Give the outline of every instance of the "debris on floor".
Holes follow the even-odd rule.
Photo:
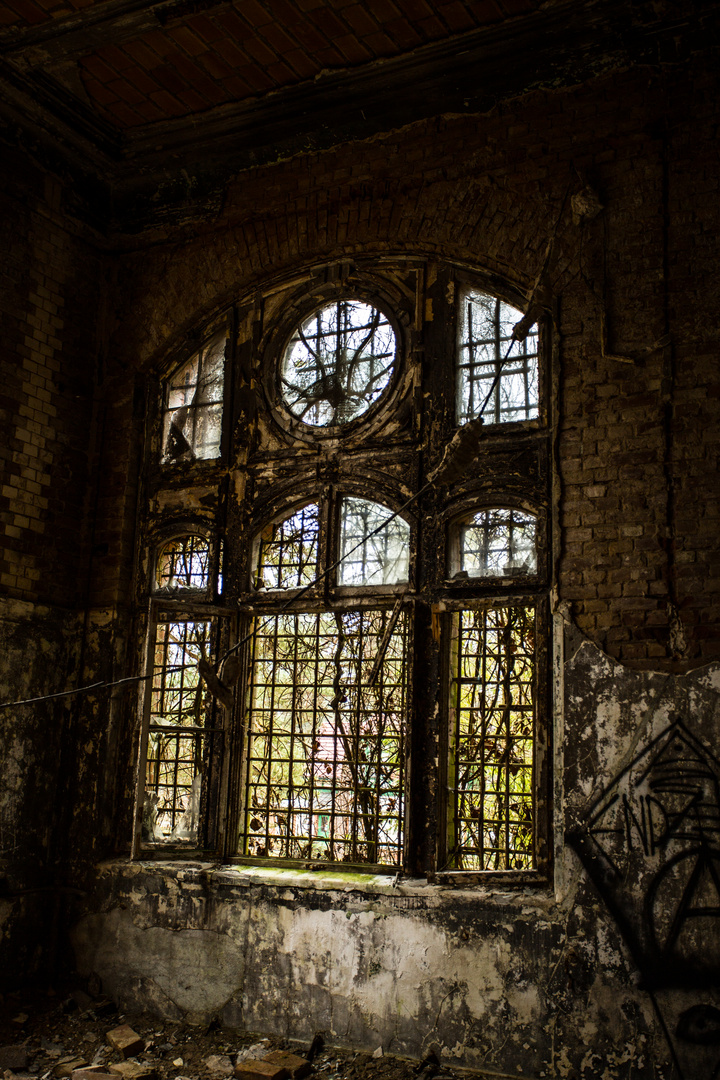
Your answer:
[[[321,1032],[306,1044],[256,1032],[237,1032],[222,1028],[216,1020],[204,1029],[143,1014],[124,1014],[98,990],[96,997],[79,988],[63,993],[24,990],[0,997],[0,1080],[307,1080],[418,1080],[418,1069],[424,1070],[419,1080],[429,1080],[431,1073],[439,1080],[480,1080],[482,1074],[451,1068],[433,1056],[433,1070],[423,1069],[424,1063],[394,1056],[383,1047],[367,1053],[333,1047],[325,1042]]]

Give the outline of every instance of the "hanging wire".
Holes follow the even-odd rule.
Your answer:
[[[503,369],[515,344],[524,340],[536,319],[532,291],[526,315],[514,326],[509,345],[497,368],[496,373],[477,416],[458,430],[446,447],[439,465],[430,473],[427,481],[394,512],[353,547],[346,551],[299,591],[295,593],[257,628],[252,629],[222,655],[216,664],[216,671],[220,669],[225,660],[236,652],[278,615],[283,613],[323,580],[347,558],[384,529],[432,487],[453,481],[466,465],[472,461],[476,455],[483,423],[483,415],[501,377]],[[0,710],[62,698],[133,683],[147,681],[153,677],[153,673],[108,681],[100,681],[70,690],[15,701],[0,703]],[[168,670],[180,670],[176,667]]]
[[[473,460],[476,455],[483,421],[483,414],[500,380],[503,368],[509,358],[513,347],[516,343],[524,340],[534,322],[532,307],[528,312],[514,327],[509,345],[497,368],[496,373],[477,416],[457,431],[446,447],[439,465],[430,473],[428,480],[393,513],[354,546],[345,552],[298,592],[294,592],[292,596],[256,628],[252,629],[222,655],[217,664],[218,672],[226,659],[248,643],[256,633],[260,633],[272,621],[287,610],[325,578],[347,558],[383,530],[432,487],[453,481],[463,468]]]

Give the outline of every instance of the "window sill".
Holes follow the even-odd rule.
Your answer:
[[[355,894],[392,898],[399,907],[420,907],[452,904],[463,899],[484,902],[504,907],[535,902],[543,908],[554,901],[548,878],[539,873],[480,875],[476,873],[439,875],[432,883],[425,878],[398,878],[390,874],[350,872],[340,870],[306,869],[210,862],[189,856],[184,859],[176,852],[167,852],[168,859],[155,858],[148,852],[138,860],[114,860],[99,865],[100,874],[126,874],[132,876],[149,873],[160,873],[189,886],[200,884],[205,888],[240,889],[262,887],[282,891],[288,889],[312,892]]]

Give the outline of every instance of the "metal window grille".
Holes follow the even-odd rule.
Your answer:
[[[325,426],[345,423],[363,414],[381,395],[390,382],[395,360],[395,334],[387,318],[376,308],[358,301],[342,300],[324,307],[301,324],[285,350],[281,375],[283,398],[291,413],[300,420],[315,426]]]
[[[470,577],[505,576],[521,573],[535,573],[537,565],[536,544],[536,519],[534,515],[514,509],[494,508],[481,511],[462,527],[460,533],[460,569],[467,572]]]
[[[340,585],[382,585],[406,582],[408,578],[410,530],[408,523],[399,517],[394,518],[386,527],[376,534],[372,535],[384,520],[392,516],[392,512],[380,504],[355,498],[342,499],[340,548],[342,560],[338,576]]]
[[[279,614],[261,621],[252,641],[246,774],[247,800],[241,850],[249,856],[400,866],[402,857],[404,805],[403,772],[407,695],[407,619],[403,612],[389,627],[390,610]],[[370,677],[381,649],[385,650],[375,678]]]
[[[197,840],[200,797],[207,737],[212,716],[212,699],[200,679],[197,665],[202,656],[210,656],[211,620],[160,621],[156,627],[153,651],[145,793],[144,824],[145,839],[158,841]]]
[[[308,584],[314,579],[317,573],[319,524],[319,508],[317,504],[309,504],[282,521],[270,525],[262,534],[258,556],[257,573],[257,586],[267,588],[298,588]]]
[[[513,327],[522,317],[522,313],[499,299],[482,293],[466,293],[461,300],[461,316],[459,322],[458,393],[458,423],[465,423],[478,415],[495,379],[499,376],[485,409],[485,422],[498,423],[531,419],[538,415],[538,331],[534,327],[524,341],[514,343],[507,360],[503,361],[511,341]]]
[[[163,423],[163,461],[177,461],[207,460],[219,456],[221,441],[224,375],[225,335],[223,331],[214,337],[211,342],[177,370],[166,383]]]
[[[204,537],[193,534],[188,534],[174,539],[163,545],[158,554],[156,572],[156,585],[158,589],[206,589],[209,581],[209,557],[210,549],[208,541]]]
[[[460,870],[526,870],[534,868],[534,804],[533,795],[535,710],[535,610],[533,606],[512,605],[463,611],[457,616],[454,663],[455,669],[451,692],[450,801],[450,864]]]

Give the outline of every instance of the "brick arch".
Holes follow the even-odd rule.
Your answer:
[[[193,326],[211,318],[214,312],[265,283],[301,267],[364,254],[404,254],[462,263],[505,279],[516,288],[525,292],[536,276],[564,193],[558,181],[545,192],[534,178],[521,190],[490,180],[486,173],[472,174],[467,166],[462,172],[434,169],[432,175],[389,175],[321,187],[316,178],[310,191],[280,204],[275,192],[291,182],[287,175],[275,178],[269,169],[260,170],[247,184],[246,205],[259,204],[253,216],[243,213],[236,190],[229,191],[223,217],[202,234],[123,258],[120,275],[122,338],[118,355],[124,366],[149,367]],[[316,155],[307,172],[328,166],[329,155]],[[263,200],[262,187],[273,181]],[[294,165],[299,172],[305,159]],[[286,175],[291,162],[281,169]]]

